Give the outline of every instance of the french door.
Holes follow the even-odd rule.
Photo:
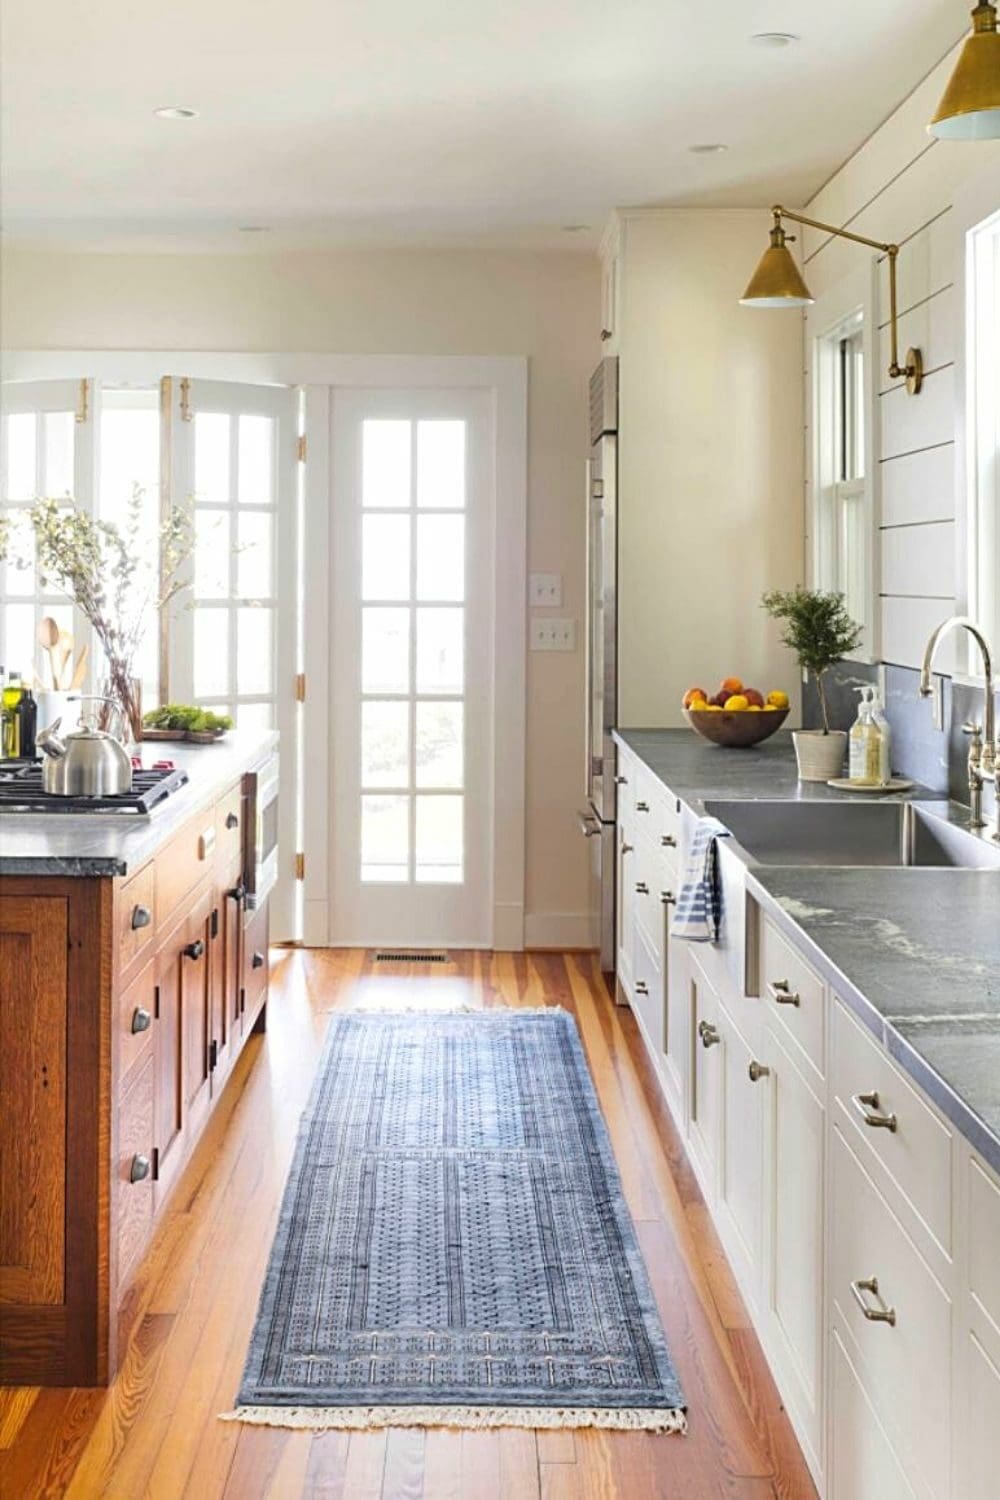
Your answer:
[[[333,396],[331,554],[331,938],[336,945],[489,946],[492,940],[494,529],[492,407],[488,392],[465,390],[335,390]]]

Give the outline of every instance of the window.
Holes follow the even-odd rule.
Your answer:
[[[982,623],[991,642],[1000,644],[1000,211],[968,231],[966,242],[967,507],[969,548],[969,612]]]
[[[873,655],[873,507],[869,425],[867,421],[869,377],[864,310],[856,308],[815,341],[814,380],[815,443],[813,467],[815,494],[813,514],[813,579],[815,586],[843,593],[851,616],[865,629],[863,654]]]

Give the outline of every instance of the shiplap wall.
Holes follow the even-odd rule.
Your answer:
[[[911,344],[922,349],[925,373],[923,392],[911,398],[902,383],[889,380],[888,279],[884,258],[879,267],[878,315],[881,351],[878,385],[876,513],[879,519],[879,551],[875,573],[880,588],[880,659],[900,666],[919,666],[925,641],[935,625],[953,610],[966,562],[958,553],[961,530],[956,524],[956,359],[964,315],[957,288],[961,242],[952,211],[955,193],[964,183],[983,174],[996,177],[996,204],[1000,208],[1000,143],[941,143],[925,131],[957,55],[956,47],[805,207],[811,216],[902,247],[898,263],[900,359]],[[807,228],[802,245],[807,281],[818,298],[856,267],[865,249]],[[807,432],[807,515],[811,473],[811,435]],[[946,671],[955,663],[944,649],[939,659]],[[812,334],[806,317],[806,369]]]

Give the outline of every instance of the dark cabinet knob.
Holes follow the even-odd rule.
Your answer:
[[[204,952],[204,944],[200,939],[192,942],[186,945],[183,950],[184,956],[194,960],[200,959]]]
[[[133,1034],[141,1033],[149,1029],[151,1022],[151,1015],[149,1011],[142,1007],[138,1007],[133,1011],[131,1026],[131,1030]]]
[[[226,816],[225,823],[226,828],[231,830],[237,828],[239,824],[239,818],[235,813],[231,812]]]
[[[264,964],[265,961],[264,956],[261,952],[255,951],[252,956],[251,965],[254,970],[260,969]]]
[[[246,887],[241,883],[225,892],[226,897],[239,903],[244,902],[246,895]]]
[[[133,1155],[130,1171],[130,1182],[135,1183],[144,1180],[150,1174],[150,1160],[147,1156],[140,1154]]]
[[[136,930],[149,926],[152,920],[152,915],[150,909],[142,905],[136,905],[133,909],[131,920],[131,929]]]

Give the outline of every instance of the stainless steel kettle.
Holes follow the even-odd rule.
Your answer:
[[[60,719],[37,735],[37,744],[43,755],[43,791],[58,796],[97,797],[126,794],[132,789],[132,763],[128,751],[115,735],[101,731],[81,714],[80,727],[62,737],[58,735]],[[92,701],[114,704],[112,700],[91,695],[80,695]]]

